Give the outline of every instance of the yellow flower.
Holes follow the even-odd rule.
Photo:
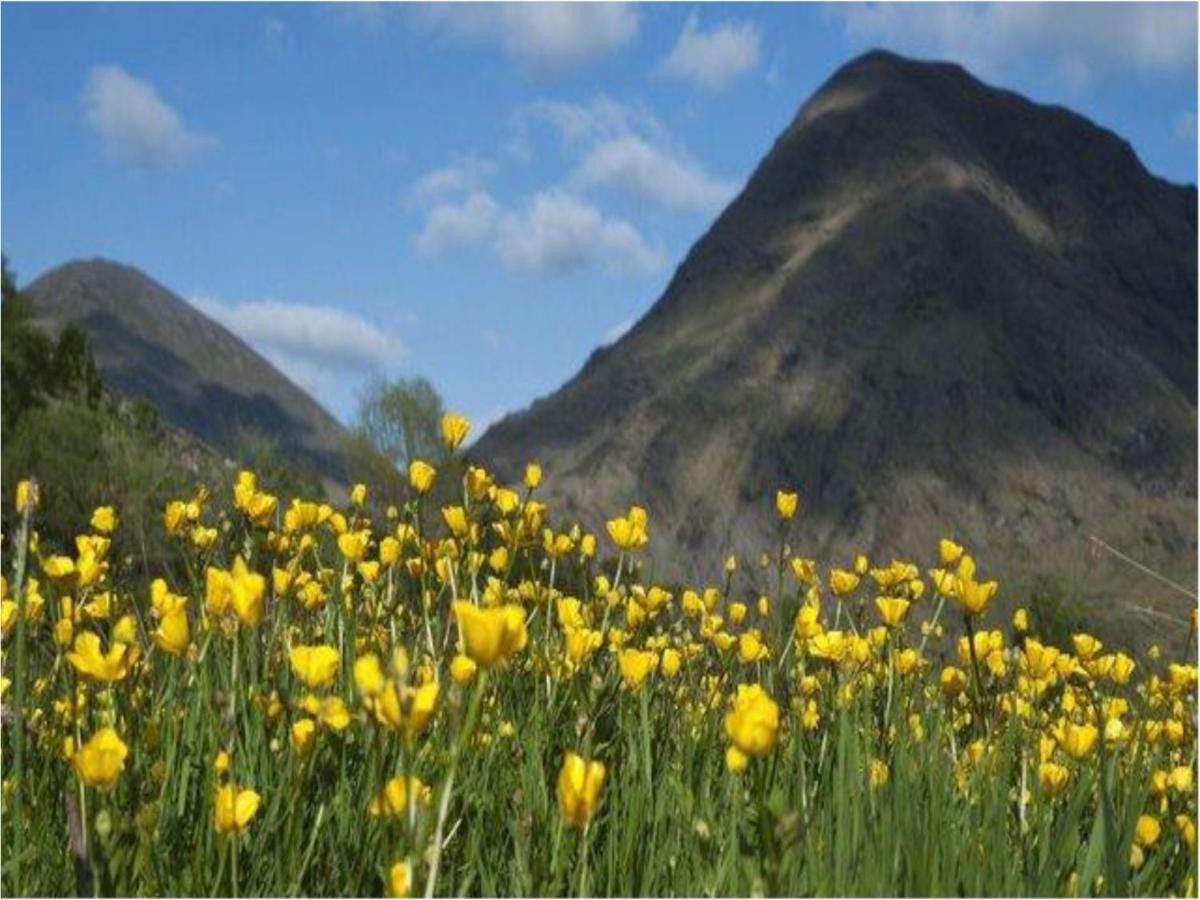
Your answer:
[[[257,792],[248,789],[238,790],[232,785],[226,785],[216,791],[214,805],[214,821],[216,830],[220,833],[228,833],[242,830],[255,816],[261,804],[261,797]]]
[[[390,868],[388,885],[391,898],[406,898],[411,890],[411,873],[406,861],[398,861]]]
[[[1072,643],[1077,657],[1082,661],[1086,662],[1090,660],[1099,652],[1102,647],[1102,643],[1090,634],[1082,633],[1072,635]]]
[[[341,731],[348,727],[351,721],[350,713],[343,700],[339,696],[321,697],[306,695],[300,700],[300,707],[311,715],[318,717],[323,724],[336,731]]]
[[[536,462],[529,462],[526,466],[524,476],[524,483],[527,488],[531,490],[536,489],[539,485],[542,479],[542,469]]]
[[[90,521],[91,527],[102,534],[109,534],[115,530],[118,521],[112,506],[102,506],[95,509]]]
[[[31,509],[37,506],[39,502],[39,492],[37,483],[29,480],[20,480],[17,486],[15,494],[15,506],[18,513],[23,513],[27,507]]]
[[[407,781],[401,777],[395,777],[389,780],[377,796],[371,800],[368,809],[369,814],[374,817],[391,816],[399,818],[407,815],[410,796],[414,804],[419,803],[427,806],[431,797],[431,789],[419,777],[411,776]]]
[[[859,583],[859,576],[853,572],[841,569],[832,569],[830,573],[830,586],[836,596],[844,596],[856,589]]]
[[[1193,770],[1190,766],[1177,766],[1171,770],[1167,777],[1167,782],[1173,789],[1182,794],[1189,795],[1193,794],[1194,780]]]
[[[911,604],[907,599],[896,597],[887,597],[881,596],[876,598],[875,603],[884,624],[890,627],[898,625],[905,617]]]
[[[337,650],[330,646],[324,645],[311,646],[305,645],[297,645],[292,648],[289,655],[292,670],[301,681],[311,689],[328,685],[337,674],[340,656]]]
[[[302,756],[307,755],[313,747],[316,733],[316,723],[313,719],[305,717],[300,719],[293,723],[290,734],[292,743],[298,754]]]
[[[601,632],[585,628],[566,628],[564,632],[567,656],[573,665],[579,666],[586,662],[597,649],[602,645],[603,639]]]
[[[477,665],[473,660],[462,654],[457,654],[450,663],[450,673],[455,682],[460,685],[465,685],[473,678],[477,670]]]
[[[791,520],[795,515],[798,505],[798,494],[794,492],[787,492],[780,490],[777,491],[775,501],[777,514],[781,520],[786,521]]]
[[[779,724],[779,707],[759,684],[748,685],[740,684],[737,689],[732,711],[725,717],[724,726],[727,737],[739,751],[747,756],[764,756],[774,748]]]
[[[610,520],[606,523],[606,528],[610,538],[619,550],[628,552],[637,550],[646,544],[648,539],[647,528],[647,517],[644,509],[633,505],[625,517],[621,517]]]
[[[136,654],[135,649],[121,642],[113,642],[107,653],[102,652],[100,637],[91,631],[81,633],[76,636],[72,652],[68,654],[68,659],[77,671],[101,681],[112,682],[124,679]]]
[[[443,416],[441,422],[441,433],[443,441],[447,448],[452,451],[462,444],[470,428],[470,422],[465,416],[452,412],[446,412]]]
[[[1012,620],[1012,625],[1015,632],[1024,633],[1029,631],[1028,613],[1023,606],[1015,611]]]
[[[484,609],[463,601],[456,601],[452,606],[467,655],[484,669],[489,669],[503,662],[526,646],[527,640],[524,611],[521,606],[513,604]]]
[[[667,678],[673,678],[680,670],[682,663],[682,654],[677,650],[673,648],[669,648],[663,651],[660,669],[663,675]]]
[[[1157,842],[1161,834],[1161,826],[1157,818],[1142,814],[1138,819],[1135,828],[1134,840],[1136,844],[1144,848],[1148,848]]]
[[[365,502],[367,498],[367,488],[365,484],[361,483],[356,483],[352,488],[350,492],[349,497],[351,504],[355,506],[362,506]]]
[[[186,598],[179,597],[176,604],[169,606],[163,613],[158,627],[150,636],[154,644],[163,651],[176,656],[182,655],[188,648],[190,641],[189,623],[186,608]]]
[[[884,786],[888,783],[890,774],[888,764],[880,758],[874,758],[870,761],[869,770],[869,784],[872,789]]]
[[[816,634],[808,640],[807,647],[810,654],[815,657],[833,663],[839,663],[845,658],[850,649],[850,643],[841,631],[835,630]]]
[[[941,690],[947,697],[952,699],[962,693],[967,684],[967,675],[960,669],[953,666],[947,666],[942,670],[939,680]]]
[[[956,580],[955,587],[956,594],[966,615],[973,617],[982,614],[987,608],[996,592],[998,585],[995,581],[980,583],[971,578],[959,576]]]
[[[337,539],[338,549],[346,560],[357,563],[363,559],[367,550],[370,540],[370,532],[365,530],[348,531],[339,535]]]
[[[598,760],[586,761],[577,754],[568,752],[564,757],[557,784],[557,795],[560,812],[567,823],[576,828],[583,827],[595,813],[605,776],[605,765]]]
[[[739,657],[743,663],[749,664],[768,658],[769,652],[762,640],[757,630],[750,630],[740,635],[738,641]]]
[[[1041,763],[1039,767],[1039,780],[1042,790],[1052,795],[1060,794],[1065,788],[1069,780],[1069,770],[1064,766],[1047,761]]]
[[[618,654],[618,667],[624,684],[631,690],[638,690],[658,665],[658,655],[651,651],[630,648],[621,650]]]
[[[128,753],[128,748],[113,728],[105,726],[99,729],[72,757],[72,764],[83,783],[90,787],[109,788],[114,784],[122,768]]]
[[[242,557],[238,555],[235,559],[232,569],[228,571],[210,566],[206,571],[206,606],[209,612],[219,616],[231,611],[242,624],[255,628],[260,622],[263,614],[267,580],[261,575],[249,570]]]
[[[957,562],[963,554],[964,550],[962,546],[947,538],[944,538],[939,541],[939,552],[940,564],[943,566],[950,566]]]
[[[404,687],[389,681],[378,698],[376,710],[378,718],[407,737],[414,737],[425,729],[435,713],[440,690],[438,682],[430,682],[415,688]]]
[[[374,654],[369,654],[355,660],[353,671],[356,687],[364,697],[372,698],[380,694],[385,689],[386,681],[378,657]]]
[[[456,537],[464,537],[468,532],[469,526],[465,511],[461,506],[451,506],[445,507],[441,510],[443,518],[447,526]]]
[[[436,470],[422,460],[416,459],[409,463],[408,471],[409,483],[413,490],[422,495],[430,491],[434,483],[436,475]]]
[[[1078,725],[1071,723],[1056,726],[1054,736],[1063,751],[1076,760],[1082,760],[1090,756],[1095,747],[1099,733],[1097,728],[1090,724]]]

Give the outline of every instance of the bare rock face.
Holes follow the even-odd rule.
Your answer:
[[[23,290],[37,322],[53,334],[74,321],[88,332],[105,385],[128,397],[144,397],[154,403],[163,419],[219,449],[231,450],[238,435],[247,429],[277,440],[286,452],[293,453],[335,480],[344,478],[340,439],[343,427],[314,400],[232,333],[138,270],[105,259],[69,262],[39,277]]]
[[[661,577],[715,579],[724,554],[756,552],[774,541],[774,489],[794,485],[803,507],[790,543],[796,552],[842,562],[852,550],[928,561],[942,534],[965,540],[1014,601],[1042,575],[1062,576],[1077,602],[1091,605],[1119,627],[1148,617],[1164,629],[1185,616],[1191,601],[1122,563],[1092,555],[1093,535],[1185,586],[1196,582],[1197,193],[1149,175],[1126,142],[1076,114],[985,85],[956,65],[916,62],[876,51],[845,65],[805,104],[737,197],[689,253],[655,307],[615,345],[598,351],[561,390],[491,427],[473,454],[511,478],[528,458],[544,464],[549,494],[592,528],[637,501],[651,512],[651,556]]]

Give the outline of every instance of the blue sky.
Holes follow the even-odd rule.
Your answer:
[[[23,282],[72,257],[105,256],[135,265],[226,323],[342,418],[349,419],[359,385],[374,374],[430,377],[449,407],[466,412],[480,426],[551,391],[650,307],[687,251],[749,174],[802,103],[839,65],[872,46],[960,62],[985,79],[1078,110],[1127,138],[1150,170],[1179,183],[1197,181],[1195,5],[772,5],[404,6],[331,4],[7,5],[2,7],[0,241]]]

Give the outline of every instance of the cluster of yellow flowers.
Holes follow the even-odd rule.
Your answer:
[[[536,494],[543,473],[530,463],[521,485],[505,486],[479,466],[467,466],[453,504],[427,508],[439,472],[416,459],[408,467],[411,501],[387,510],[382,530],[369,513],[367,489],[356,484],[344,509],[298,498],[283,506],[246,471],[236,480],[230,513],[212,510],[207,489],[167,504],[162,521],[187,563],[189,583],[154,578],[145,604],[122,588],[107,554],[119,519],[111,506],[98,508],[72,554],[42,554],[34,533],[29,542],[31,570],[14,590],[3,581],[3,635],[7,641],[22,613],[33,640],[48,636],[50,665],[33,674],[27,717],[41,743],[57,747],[85,787],[111,791],[134,752],[122,736],[146,730],[138,706],[116,702],[117,687],[145,697],[144,686],[169,678],[175,691],[186,691],[210,653],[229,671],[224,718],[212,725],[218,747],[209,814],[216,832],[235,837],[253,824],[265,800],[240,774],[240,722],[252,713],[270,735],[281,724],[284,741],[272,737],[271,752],[302,765],[331,736],[358,728],[371,740],[398,740],[403,768],[370,797],[364,813],[410,823],[385,883],[398,896],[408,892],[424,866],[436,877],[444,820],[460,757],[514,727],[496,714],[496,693],[507,679],[525,678],[548,698],[574,684],[583,703],[576,729],[564,746],[555,791],[563,824],[586,830],[602,805],[606,775],[616,760],[603,760],[589,704],[609,689],[633,700],[652,688],[677,706],[680,726],[701,737],[714,719],[725,737],[725,766],[735,779],[777,752],[780,743],[818,737],[840,710],[867,696],[879,707],[880,739],[861,776],[876,791],[890,783],[889,749],[903,728],[913,740],[934,742],[932,712],[945,721],[936,750],[953,755],[960,792],[973,791],[971,771],[991,765],[1001,727],[1015,726],[1041,800],[1022,792],[1019,803],[1054,802],[1105,758],[1150,751],[1158,761],[1128,863],[1137,870],[1160,843],[1166,821],[1195,849],[1196,667],[1192,662],[1145,665],[1081,632],[1065,647],[1048,646],[1030,633],[1028,613],[1019,608],[1007,629],[984,624],[998,587],[959,543],[943,539],[931,569],[898,559],[874,565],[864,555],[822,574],[816,561],[790,553],[786,536],[800,504],[796,492],[778,492],[779,579],[766,575],[750,597],[734,592],[737,560],[729,559],[723,585],[682,587],[643,582],[640,556],[651,535],[647,512],[636,506],[606,524],[607,545],[578,525],[556,532]],[[425,736],[441,721],[448,741],[428,785],[413,769]],[[470,423],[452,413],[441,424],[447,451],[461,447]],[[435,836],[423,847],[412,838],[436,795],[439,801]],[[30,514],[37,503],[36,486],[21,483],[17,509]],[[14,666],[6,652],[0,691],[10,691]],[[962,635],[947,644],[948,626]]]

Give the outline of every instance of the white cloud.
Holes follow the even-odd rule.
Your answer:
[[[500,3],[494,4],[464,3],[423,5],[416,9],[417,18],[431,29],[457,39],[475,41],[496,41],[509,58],[528,68],[536,70],[560,70],[581,66],[629,43],[638,30],[638,17],[630,5],[623,3],[548,3]]]
[[[698,17],[693,13],[687,19],[674,47],[661,64],[662,73],[670,77],[688,81],[701,88],[712,91],[723,89],[738,77],[758,65],[760,54],[760,35],[758,27],[752,22],[731,20],[719,24],[707,31],[701,29]]]
[[[496,241],[496,250],[505,266],[545,277],[563,276],[598,262],[612,274],[656,271],[663,265],[663,252],[649,246],[634,226],[624,220],[606,216],[585,201],[562,190],[553,189],[536,193],[518,212],[506,214],[500,223]]]
[[[176,110],[162,100],[153,85],[130,75],[118,65],[92,68],[82,93],[86,119],[99,136],[105,155],[113,162],[137,168],[169,168],[184,165],[200,153],[221,146],[215,137],[189,130]]]
[[[522,106],[513,114],[511,124],[515,136],[510,144],[520,150],[515,154],[524,161],[532,158],[536,125],[546,125],[559,134],[565,155],[575,163],[568,182],[576,192],[596,188],[616,189],[637,199],[685,212],[713,213],[721,209],[737,190],[737,184],[714,177],[672,140],[666,128],[643,106],[621,104],[602,94],[587,104],[540,100]]]
[[[995,76],[1009,65],[1034,61],[1051,66],[1069,85],[1077,87],[1101,74],[1130,70],[1191,70],[1195,69],[1197,16],[1195,4],[1155,3],[1091,3],[891,4],[837,4],[830,13],[842,19],[846,34],[865,43],[882,43],[902,52],[952,59],[986,75]]]
[[[326,393],[339,376],[376,371],[396,362],[403,354],[402,342],[359,316],[334,307],[265,300],[230,304],[210,297],[198,296],[189,299],[192,305],[220,323],[261,353],[300,386],[316,394]]]
[[[472,155],[457,156],[445,165],[429,172],[418,180],[412,190],[412,196],[419,204],[436,200],[442,197],[478,188],[486,177],[494,171],[495,167],[491,162]]]
[[[475,190],[458,200],[447,200],[437,203],[428,211],[424,225],[414,239],[414,247],[419,255],[428,257],[456,248],[478,244],[490,236],[495,226],[499,210],[493,198],[486,191]]]
[[[637,135],[628,134],[593,146],[577,169],[576,182],[583,187],[604,186],[616,188],[635,197],[681,211],[713,213],[722,209],[736,191],[736,185],[713,178],[691,159],[664,147],[652,145]]]

